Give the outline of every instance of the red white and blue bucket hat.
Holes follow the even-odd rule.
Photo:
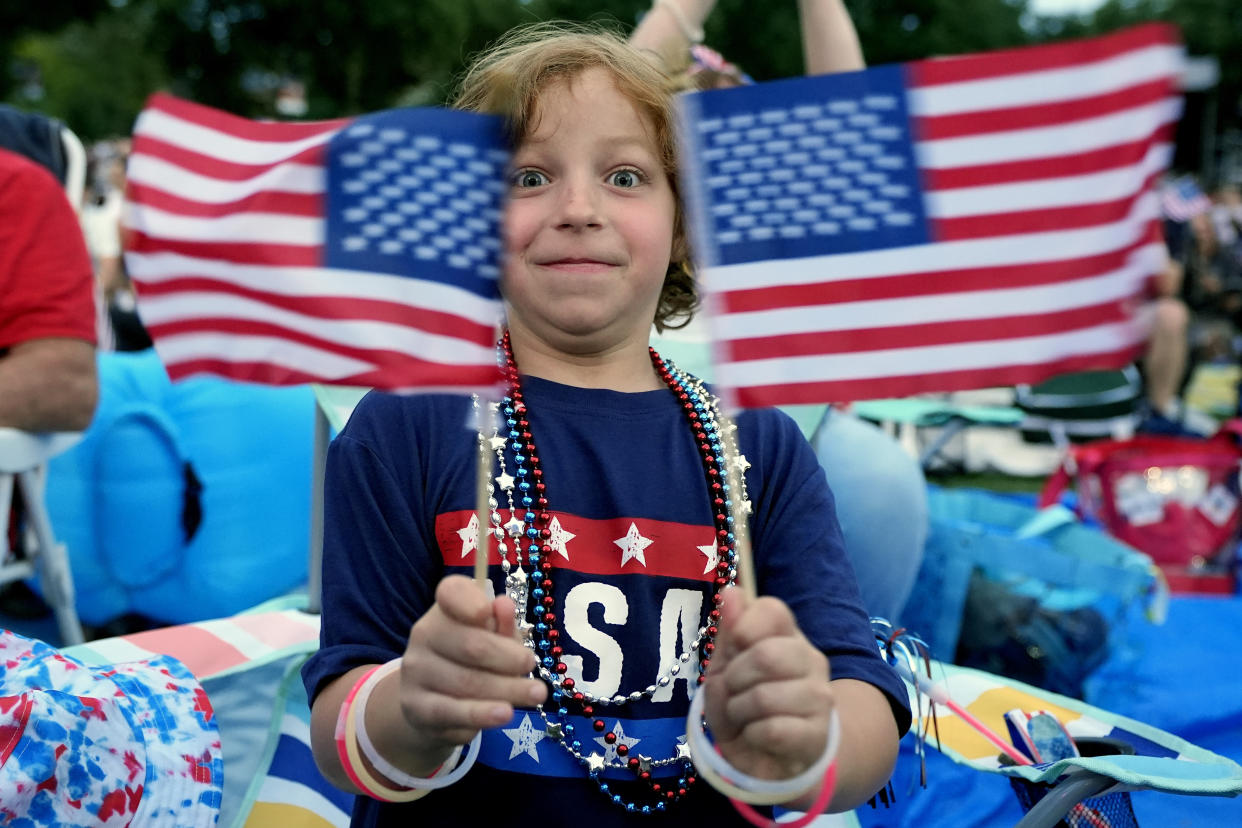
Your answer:
[[[0,824],[37,828],[68,826],[91,828],[208,828],[216,824],[220,807],[223,772],[218,733],[210,703],[200,685],[181,663],[168,656],[103,667],[89,667],[42,642],[0,630]]]

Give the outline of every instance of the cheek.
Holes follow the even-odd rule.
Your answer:
[[[505,211],[502,231],[505,249],[510,252],[520,252],[528,246],[535,233],[536,224],[532,219],[530,207],[520,201],[510,201]]]

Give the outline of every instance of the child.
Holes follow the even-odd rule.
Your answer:
[[[733,767],[763,779],[785,780],[803,773],[824,753],[834,709],[842,743],[833,810],[852,809],[885,784],[910,717],[904,687],[879,657],[844,554],[829,492],[813,453],[793,422],[776,411],[746,411],[737,419],[736,442],[749,465],[742,492],[723,491],[719,446],[735,434],[715,424],[715,408],[702,385],[648,352],[650,330],[688,319],[695,303],[676,183],[669,79],[638,51],[610,33],[538,26],[515,33],[476,64],[465,78],[458,106],[506,116],[515,142],[503,282],[507,331],[500,346],[508,387],[498,431],[480,435],[496,454],[490,523],[503,529],[503,565],[490,567],[500,597],[489,599],[468,578],[481,527],[474,515],[477,438],[467,430],[472,402],[461,397],[368,395],[330,448],[326,494],[322,647],[302,671],[312,702],[312,743],[321,769],[346,790],[371,789],[390,799],[414,799],[427,776],[433,785],[460,772],[456,750],[482,734],[477,761],[459,781],[407,805],[358,796],[353,825],[532,824],[533,818],[585,820],[593,826],[642,824],[743,825],[725,798],[697,778],[684,744],[690,699],[705,674],[706,717],[713,741]],[[749,499],[759,599],[750,602],[736,589],[726,498]],[[816,783],[793,803],[807,805],[819,791]]]

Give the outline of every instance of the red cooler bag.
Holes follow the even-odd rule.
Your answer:
[[[1144,435],[1127,440],[1105,440],[1072,446],[1062,465],[1047,481],[1040,499],[1041,507],[1054,503],[1073,480],[1077,484],[1079,515],[1097,520],[1111,535],[1147,554],[1165,570],[1198,570],[1237,541],[1240,522],[1239,473],[1242,455],[1237,436],[1242,430],[1242,421],[1229,421],[1215,436],[1205,439]]]

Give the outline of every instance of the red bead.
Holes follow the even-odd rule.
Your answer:
[[[581,692],[574,692],[571,697],[576,702],[582,703],[585,698],[585,694]],[[566,689],[570,689],[572,686],[572,679],[566,679]]]
[[[702,646],[703,652],[708,655],[711,655],[714,651],[714,646],[715,646],[713,642],[707,641]]]
[[[540,582],[540,586],[546,590],[553,588],[553,583],[551,579],[545,578]]]
[[[551,596],[545,596],[542,600],[542,604],[547,607],[551,607],[554,603],[554,598]]]
[[[716,587],[721,588],[725,587],[729,582],[729,578],[722,576],[721,577],[717,577],[714,581]]]
[[[555,622],[556,618],[555,614],[551,612],[545,612],[542,617],[546,623],[551,624]]]
[[[617,739],[615,732],[610,731],[603,736],[605,743],[610,745],[616,743]]]
[[[717,609],[714,609],[709,612],[709,618],[714,622],[718,622],[721,617],[721,611]]]
[[[711,597],[714,604],[719,605],[723,602],[723,596],[719,594],[715,594]]]
[[[666,792],[666,798],[671,801],[675,799],[678,794],[685,795],[685,790],[680,788],[677,792],[670,790]]]
[[[597,718],[592,724],[594,730],[598,731],[602,731],[605,729],[606,725],[604,721]]]
[[[650,779],[651,775],[649,771],[644,771],[639,774],[639,778],[645,781]]]
[[[546,484],[542,482],[537,482],[534,487],[538,494],[543,494],[546,490]]]
[[[662,791],[662,786],[658,783],[653,783],[651,787],[653,792],[658,794]],[[620,748],[618,748],[618,752],[620,752]]]
[[[691,776],[686,778],[686,783],[687,787],[691,786],[697,782],[697,777]]]
[[[681,796],[685,796],[687,793],[687,789],[684,787],[682,787],[677,790],[677,795]],[[673,794],[670,790],[670,796]]]
[[[717,531],[718,537],[722,539],[726,539],[729,533],[725,529],[721,529]]]
[[[723,574],[727,574],[729,567],[729,563],[726,561],[720,561],[716,567],[717,572]]]
[[[627,745],[623,744],[620,744],[616,746],[616,751],[619,756],[625,756],[628,752],[629,749]]]
[[[563,648],[559,646],[552,646],[549,651],[550,655],[555,658],[559,658],[563,653]]]
[[[564,690],[571,690],[575,685],[575,681],[570,677],[565,677],[562,682],[561,685]]]
[[[718,627],[714,625],[707,626],[707,635],[710,637],[715,637],[719,631]]]
[[[535,502],[537,507],[541,510],[546,510],[548,503],[547,499],[545,497],[537,498]],[[540,516],[543,517],[543,515]]]
[[[538,479],[542,478],[543,473],[541,468],[535,467],[531,472],[533,477],[538,480]],[[534,460],[538,458],[532,458]]]
[[[640,761],[636,758],[630,758],[627,763],[627,767],[631,769],[637,769],[640,765]]]
[[[593,705],[584,705],[582,708],[582,715],[587,716],[593,715],[594,709]]]
[[[559,674],[564,675],[567,671],[567,666],[564,662],[559,662],[555,664],[555,671]]]
[[[559,631],[554,629],[547,632],[547,637],[554,640],[559,638]]]

